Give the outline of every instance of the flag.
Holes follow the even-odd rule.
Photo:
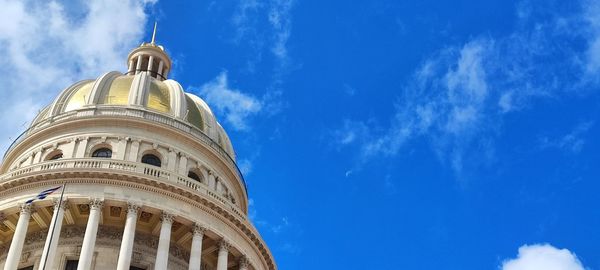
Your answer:
[[[61,188],[61,186],[60,186],[58,187],[57,187],[45,190],[41,192],[35,197],[27,201],[26,200],[26,204],[29,204],[36,200],[40,200],[44,199],[49,195],[56,191],[57,190]]]

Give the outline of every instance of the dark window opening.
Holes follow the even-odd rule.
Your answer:
[[[154,166],[161,167],[161,159],[156,156],[151,154],[147,154],[143,156],[141,160],[142,163],[149,164]]]
[[[63,153],[60,153],[56,154],[50,158],[48,159],[51,160],[55,160],[63,158]]]
[[[33,266],[27,266],[29,267],[18,268],[18,270],[33,270],[34,269]]]
[[[77,270],[78,264],[78,260],[67,260],[65,267],[65,270]]]
[[[188,177],[195,180],[199,182],[202,182],[199,176],[195,173],[191,171],[189,172],[188,173]]]
[[[111,150],[107,148],[101,148],[93,152],[92,157],[101,158],[111,158],[112,156],[112,150]]]

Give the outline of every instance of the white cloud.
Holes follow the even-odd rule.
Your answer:
[[[245,130],[249,127],[247,122],[249,117],[261,111],[262,107],[262,103],[257,99],[249,95],[243,93],[239,90],[231,88],[229,85],[226,71],[222,72],[213,80],[203,85],[200,89],[200,93],[210,106],[225,116],[225,120],[234,128],[237,130]]]
[[[567,152],[574,153],[578,153],[582,150],[585,143],[584,135],[594,126],[594,122],[589,121],[580,123],[569,133],[561,137],[556,139],[552,139],[546,136],[540,138],[541,148],[557,148]]]
[[[559,249],[548,244],[538,245],[525,245],[519,248],[517,258],[504,261],[499,269],[504,270],[585,270],[585,268],[579,260],[576,255],[567,249]]]
[[[0,105],[6,111],[0,116],[0,120],[5,126],[0,133],[0,149],[4,149],[10,144],[8,137],[14,138],[18,132],[24,130],[22,124],[31,120],[43,106],[47,105],[63,88],[79,80],[96,77],[102,73],[112,70],[122,70],[126,68],[125,64],[127,53],[138,44],[143,34],[146,20],[145,9],[154,2],[129,0],[87,1],[70,6],[54,1],[28,1],[0,0],[0,15],[3,19],[0,29],[0,81],[2,85]]]
[[[242,159],[237,162],[237,164],[238,166],[243,175],[247,175],[246,176],[252,172],[252,167],[253,169],[252,162],[248,159]]]
[[[425,60],[402,89],[394,105],[396,109],[386,128],[367,122],[362,122],[370,132],[360,137],[347,128],[347,120],[342,124],[341,131],[346,131],[346,137],[338,136],[336,142],[341,146],[358,145],[361,162],[377,156],[397,155],[409,141],[422,140],[428,142],[435,154],[458,174],[464,173],[465,165],[472,166],[489,165],[494,159],[494,141],[502,131],[502,123],[506,114],[517,113],[534,105],[537,98],[558,98],[588,89],[597,89],[600,83],[600,48],[600,2],[583,0],[580,12],[558,15],[550,11],[542,16],[533,13],[545,8],[537,6],[535,10],[524,4],[519,6],[516,27],[513,32],[502,36],[488,35],[472,38],[462,44],[441,49]],[[566,136],[560,144],[575,151],[579,149],[583,142],[576,136]],[[581,42],[588,47],[572,45]]]
[[[288,54],[287,43],[291,33],[291,12],[294,2],[293,0],[272,0],[270,9],[268,15],[269,21],[274,31],[274,41],[270,51],[279,59],[282,65],[286,65],[288,61]]]
[[[240,0],[232,18],[232,23],[235,28],[235,34],[234,39],[237,44],[243,40],[249,44],[257,53],[248,65],[253,70],[256,61],[262,60],[262,52],[265,47],[269,49],[271,53],[279,63],[278,69],[285,68],[289,63],[289,57],[287,44],[291,34],[292,22],[291,12],[295,2],[294,0]],[[268,27],[261,26],[262,23],[267,23]]]

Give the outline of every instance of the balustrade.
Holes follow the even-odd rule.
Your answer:
[[[162,180],[178,186],[193,190],[198,193],[206,195],[215,200],[225,205],[241,219],[245,219],[245,217],[241,212],[238,207],[227,200],[217,193],[208,189],[206,185],[188,177],[164,170],[160,168],[150,165],[125,161],[117,161],[110,159],[59,159],[61,160],[46,161],[15,170],[0,176],[0,184],[8,179],[34,172],[59,170],[78,169],[106,170],[115,171],[123,171],[129,173],[136,173]]]
[[[242,174],[234,160],[219,144],[214,141],[203,132],[194,127],[190,124],[162,114],[140,109],[116,107],[96,107],[82,109],[75,111],[66,112],[38,122],[33,125],[14,140],[5,153],[5,157],[15,146],[29,135],[46,126],[51,123],[69,120],[75,118],[79,118],[102,115],[109,116],[123,116],[137,118],[141,118],[165,124],[185,132],[191,134],[217,152],[235,169],[237,174],[241,180],[246,190],[246,184]],[[47,168],[51,170],[56,168]],[[159,176],[162,173],[158,172]]]

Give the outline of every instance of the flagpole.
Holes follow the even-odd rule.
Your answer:
[[[48,244],[45,251],[42,252],[46,254],[42,267],[42,270],[45,270],[47,265],[46,265],[52,241],[58,217],[58,213],[54,215],[52,223],[53,225],[50,232],[50,238],[48,242]],[[60,197],[58,205],[58,206],[59,207],[54,210],[59,212],[62,206],[63,198],[66,185],[66,183],[63,183]]]

